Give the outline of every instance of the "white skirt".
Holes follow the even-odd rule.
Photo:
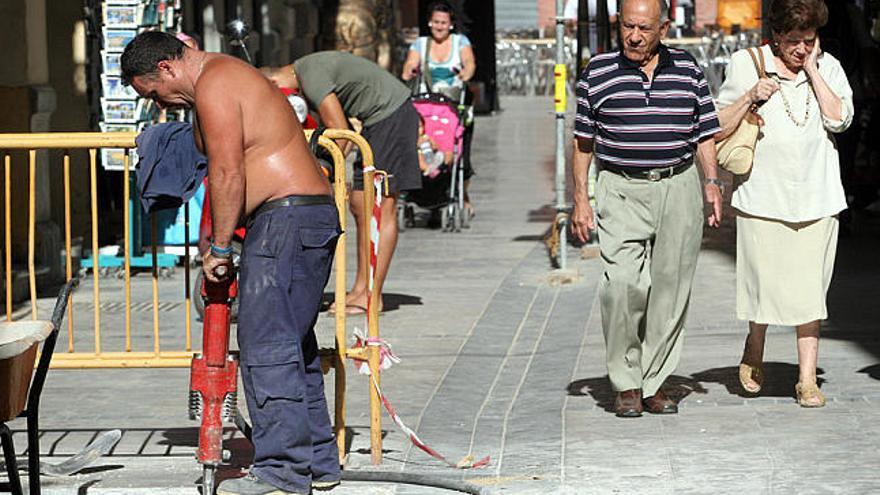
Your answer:
[[[793,223],[750,216],[737,211],[737,318],[762,324],[793,326],[827,318],[826,297],[831,280],[836,253],[839,223],[837,217],[826,217],[814,221]]]

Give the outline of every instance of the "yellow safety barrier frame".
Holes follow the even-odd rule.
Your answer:
[[[374,168],[374,158],[371,147],[365,138],[359,134],[349,130],[335,129],[326,129],[322,137],[349,141],[361,151],[364,169],[364,217],[360,227],[361,235],[359,240],[365,253],[370,253],[370,231],[375,193],[372,186],[375,173]],[[379,347],[373,346],[345,351],[345,290],[344,269],[340,288],[340,272],[337,268],[336,316],[337,320],[337,343],[338,361],[347,357],[367,360],[371,376],[375,378],[377,384],[380,384],[379,361]],[[374,465],[381,464],[382,456],[381,401],[375,386],[370,386],[370,421],[371,443],[371,460]],[[367,314],[368,338],[379,339],[378,305],[372,303]],[[345,417],[344,401],[336,401],[336,418]],[[337,372],[335,387],[345,389],[345,375]],[[378,290],[374,283],[371,296],[373,301],[378,301]],[[344,432],[337,430],[337,442]],[[339,451],[344,453],[344,443],[341,442]],[[340,213],[340,219],[345,217],[344,211]],[[339,334],[338,328],[343,328],[343,334]],[[312,131],[306,131],[308,137]],[[340,306],[340,292],[342,296]]]
[[[66,279],[72,279],[70,187],[70,149],[88,149],[91,205],[94,323],[95,352],[83,352],[74,350],[73,327],[73,307],[68,303],[68,352],[60,352],[53,356],[52,367],[69,369],[104,368],[188,368],[195,352],[192,348],[189,236],[185,235],[185,350],[163,351],[159,343],[159,318],[156,216],[151,217],[153,352],[133,352],[131,344],[131,299],[130,192],[129,150],[135,147],[136,133],[77,132],[63,133],[0,134],[0,151],[4,152],[5,204],[6,319],[12,321],[11,157],[8,150],[27,150],[29,159],[28,218],[28,266],[31,318],[37,320],[37,302],[35,267],[36,151],[44,149],[63,149],[63,177],[65,224]],[[97,189],[97,151],[103,148],[121,148],[125,150],[123,177],[125,329],[125,351],[106,352],[101,347],[101,340]],[[345,420],[346,358],[366,359],[373,376],[379,379],[379,352],[376,346],[348,350],[346,334],[346,253],[345,242],[347,190],[344,155],[333,139],[349,141],[360,149],[365,169],[374,165],[371,147],[361,135],[349,130],[327,129],[317,143],[329,152],[334,162],[334,195],[343,234],[338,241],[335,256],[336,271],[335,284],[335,349],[322,350],[322,361],[335,369],[335,430],[340,456],[344,456],[346,441]],[[374,387],[370,387],[371,444],[372,462],[379,465],[382,459],[381,414],[379,396]],[[369,227],[372,221],[372,206],[375,196],[371,187],[365,187],[365,214],[360,241],[369,252]],[[379,338],[378,312],[374,304],[367,316],[370,338]],[[372,184],[374,171],[364,173],[364,184]],[[185,232],[189,232],[189,205],[185,209]],[[313,131],[305,131],[307,140]]]

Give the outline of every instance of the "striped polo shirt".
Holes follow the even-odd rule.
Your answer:
[[[627,59],[621,51],[594,56],[579,78],[576,91],[577,107],[574,134],[578,137],[594,139],[594,153],[597,159],[610,166],[654,168],[676,166],[692,159],[697,143],[720,131],[720,126],[706,79],[692,56],[684,51],[659,44],[659,59],[652,81],[640,70],[638,64]]]

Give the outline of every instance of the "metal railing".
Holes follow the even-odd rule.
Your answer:
[[[529,96],[553,94],[554,84],[553,76],[556,52],[556,40],[547,38],[534,38],[532,33],[526,33],[519,37],[516,32],[504,33],[496,41],[496,66],[498,93],[504,95],[524,95]],[[735,35],[727,35],[718,31],[711,31],[702,36],[685,38],[669,38],[662,40],[665,44],[686,50],[692,54],[705,74],[713,96],[717,94],[723,80],[726,67],[733,52],[751,46],[757,46],[761,43],[760,31],[745,31]],[[575,64],[575,41],[567,36],[563,38],[563,53],[568,75],[568,88],[570,93],[578,74]]]
[[[70,150],[88,150],[91,235],[93,324],[94,346],[91,351],[76,350],[74,343],[73,305],[68,304],[68,343],[66,352],[56,352],[51,365],[56,368],[185,368],[190,366],[193,355],[192,340],[189,223],[189,208],[185,202],[184,288],[185,334],[183,349],[164,350],[160,345],[159,290],[157,260],[157,225],[155,213],[150,217],[152,266],[152,351],[134,351],[132,346],[131,239],[129,150],[135,147],[136,133],[35,133],[31,134],[0,134],[0,151],[4,156],[6,314],[7,322],[13,319],[13,290],[11,190],[12,160],[9,150],[26,150],[28,154],[28,178],[27,263],[31,319],[38,319],[35,255],[36,251],[36,190],[37,150],[63,149],[64,229],[66,280],[73,278]],[[123,175],[123,234],[124,311],[125,315],[123,350],[109,351],[102,347],[98,189],[97,175],[98,151],[104,148],[120,148],[125,149]],[[344,155],[333,139],[345,139],[359,148],[366,169],[371,169],[374,162],[371,148],[363,137],[351,131],[327,129],[317,143],[329,152],[334,162],[334,196],[343,233],[338,240],[335,255],[335,347],[321,352],[322,361],[335,369],[335,431],[341,453],[345,447],[345,394],[346,384],[345,359],[352,358],[366,360],[374,377],[379,378],[379,350],[376,346],[354,349],[348,349],[346,334],[346,244],[345,240],[347,191]],[[372,459],[375,464],[381,463],[381,416],[379,396],[374,387],[370,387],[371,443]],[[371,188],[365,187],[365,213],[359,241],[368,246],[374,196]],[[378,305],[374,305],[367,315],[369,337],[379,339]],[[365,171],[365,184],[372,184],[374,172]],[[306,131],[307,139],[313,131]]]
[[[744,48],[761,45],[761,33],[757,31],[745,31],[735,35],[727,35],[719,31],[710,31],[701,37],[679,38],[670,38],[663,41],[667,45],[688,51],[695,59],[705,75],[712,95],[716,97],[724,79],[726,68],[729,63],[732,54],[736,51]]]
[[[554,68],[556,64],[556,39],[547,39],[503,37],[496,40],[496,73],[499,95],[554,95]],[[562,51],[567,70],[568,89],[571,93],[572,84],[577,73],[574,63],[574,41],[565,36]]]

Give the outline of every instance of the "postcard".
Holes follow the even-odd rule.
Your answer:
[[[114,123],[100,122],[100,128],[102,132],[133,132],[138,131],[138,124],[124,124]]]
[[[111,123],[136,123],[139,119],[140,114],[141,100],[116,100],[101,98],[101,102],[104,122]]]
[[[124,170],[125,164],[125,149],[119,148],[105,148],[101,150],[101,164],[105,170]],[[133,170],[139,159],[135,148],[129,150],[129,170]]]
[[[112,5],[105,4],[103,10],[103,18],[105,28],[137,28],[139,24],[140,18],[139,12],[141,7],[137,4],[127,5]]]
[[[124,50],[125,46],[137,35],[137,29],[105,29],[103,34],[104,40],[104,49],[109,52],[114,51],[120,52]]]
[[[121,76],[102,75],[101,77],[103,90],[103,96],[108,99],[134,99],[138,98],[138,95],[131,86],[123,86]]]
[[[120,59],[121,53],[117,52],[108,52],[105,50],[101,50],[103,65],[103,72],[108,75],[121,75],[121,68]]]

